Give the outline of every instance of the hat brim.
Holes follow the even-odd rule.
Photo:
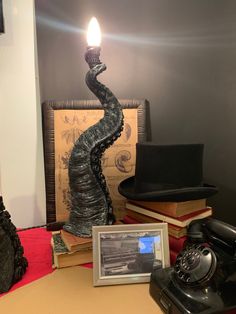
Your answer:
[[[218,190],[214,185],[204,184],[202,186],[192,187],[186,187],[177,189],[163,190],[148,192],[139,193],[135,192],[135,176],[126,179],[119,184],[118,190],[120,194],[127,198],[132,200],[153,201],[185,201],[199,199],[207,198],[217,193]]]

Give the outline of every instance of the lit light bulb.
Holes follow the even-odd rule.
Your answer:
[[[96,18],[94,17],[92,17],[89,23],[88,27],[87,36],[87,40],[88,46],[92,46],[90,47],[96,46],[100,46],[101,40],[101,32],[99,24]]]

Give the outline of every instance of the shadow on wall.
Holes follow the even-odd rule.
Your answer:
[[[235,226],[236,224],[236,206],[235,197],[236,191],[225,186],[218,184],[216,184],[219,190],[218,194],[210,198],[209,197],[208,205],[213,207],[213,217],[217,219],[222,220],[227,223]]]

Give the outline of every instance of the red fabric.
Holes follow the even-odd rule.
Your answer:
[[[54,271],[52,267],[52,263],[51,238],[51,232],[50,232],[43,228],[34,228],[36,229],[31,229],[19,232],[18,233],[22,245],[24,249],[24,255],[27,259],[29,264],[25,274],[21,280],[12,286],[8,293],[18,288],[38,279]],[[92,263],[89,263],[82,265],[86,267],[92,268]],[[0,297],[4,295],[4,294],[0,294]]]

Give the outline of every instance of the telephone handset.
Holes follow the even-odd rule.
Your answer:
[[[154,270],[151,275],[150,288],[150,294],[161,307],[165,313],[200,313],[204,314],[213,313],[225,313],[229,310],[236,308],[236,300],[235,296],[236,284],[236,228],[221,221],[211,218],[195,220],[188,226],[187,240],[182,251],[178,255],[174,266],[164,269]]]

